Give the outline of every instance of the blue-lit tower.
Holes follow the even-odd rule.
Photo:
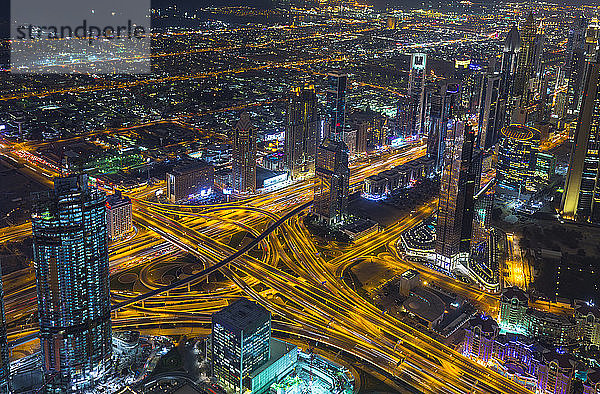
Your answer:
[[[329,137],[334,140],[339,141],[343,140],[343,133],[345,126],[346,102],[347,78],[348,80],[347,74],[340,72],[332,72],[327,75],[326,106],[326,113],[328,128],[327,133],[324,137]]]
[[[32,217],[34,257],[36,265],[36,281],[43,368],[46,392],[53,393],[81,392],[95,385],[110,364],[112,346],[111,341],[111,328],[106,216],[106,194],[89,186],[86,174],[54,179],[54,191],[34,195]]]

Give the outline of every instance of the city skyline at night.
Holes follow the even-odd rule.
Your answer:
[[[193,1],[177,0],[50,4],[32,0],[16,0],[0,25],[0,105],[0,393],[369,394],[373,393],[538,394],[600,394],[600,5],[595,2],[543,2],[336,0]]]

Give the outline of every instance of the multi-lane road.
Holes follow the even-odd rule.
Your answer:
[[[341,278],[341,273],[349,264],[383,246],[392,248],[401,233],[432,213],[437,201],[431,201],[397,223],[350,248],[341,248],[338,255],[327,261],[320,255],[312,238],[298,219],[278,220],[296,207],[302,213],[312,198],[312,181],[303,181],[274,192],[255,196],[244,201],[216,206],[193,207],[147,203],[142,199],[148,192],[140,189],[133,194],[136,227],[141,230],[132,237],[111,246],[111,274],[116,275],[136,265],[150,264],[182,250],[193,255],[206,267],[228,259],[219,269],[232,282],[215,292],[196,290],[183,292],[172,289],[168,293],[142,269],[139,282],[155,296],[133,303],[127,302],[140,295],[133,292],[114,292],[115,302],[125,302],[114,317],[115,327],[127,327],[164,322],[188,322],[195,317],[206,322],[209,315],[243,292],[272,311],[280,330],[291,335],[323,342],[358,357],[386,374],[426,392],[447,393],[483,393],[528,392],[521,387],[457,353],[415,329],[380,311],[349,288]],[[35,322],[23,322],[23,316],[35,311],[34,279],[30,269],[26,274],[6,281],[8,319],[23,324],[9,326],[13,339],[35,331]],[[391,152],[353,164],[351,183],[357,185],[366,177],[424,154],[424,146],[419,144],[396,152]],[[240,253],[227,242],[238,231],[246,231],[256,237],[265,234],[258,242],[261,252],[259,257]],[[467,296],[484,297],[485,293],[444,277],[431,278],[460,287]],[[13,240],[26,235],[27,225],[20,228],[0,232],[1,240]],[[271,223],[279,223],[269,234],[263,233]],[[198,276],[180,285],[204,279]],[[480,303],[493,302],[494,297],[490,296]]]

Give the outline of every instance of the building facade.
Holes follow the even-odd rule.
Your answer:
[[[535,45],[537,29],[536,22],[533,14],[531,11],[522,25],[520,30],[521,46],[518,56],[516,73],[514,81],[514,85],[512,93],[513,97],[522,97],[526,96],[526,92],[529,81],[533,76],[535,60]]]
[[[317,181],[314,187],[314,195],[313,212],[322,220],[324,220],[331,224],[342,222],[346,217],[348,210],[349,180],[348,153],[346,145],[341,141],[336,141],[328,138],[317,148],[316,169],[316,173]]]
[[[110,240],[115,240],[125,235],[133,229],[132,216],[132,205],[130,197],[122,196],[121,191],[116,191],[115,193],[107,197],[106,212],[106,219],[108,236]]]
[[[346,73],[340,72],[330,72],[327,76],[326,105],[327,129],[325,137],[329,137],[335,140],[341,140],[345,128],[346,120],[346,96],[348,77]]]
[[[427,92],[426,103],[425,126],[428,139],[427,142],[427,154],[434,162],[437,171],[441,171],[444,159],[447,126],[450,119],[451,119],[459,113],[460,99],[460,84],[446,82],[434,87],[436,88]]]
[[[212,315],[211,357],[213,371],[213,375],[224,388],[230,392],[243,394],[245,390],[244,380],[254,371],[269,361],[270,357],[271,323],[271,316],[269,311],[245,298],[241,298],[222,310]]]
[[[424,109],[425,91],[426,75],[427,55],[422,53],[411,54],[410,71],[408,89],[409,103],[407,131],[404,136],[415,136],[421,134],[424,130],[423,124],[424,120]]]
[[[600,222],[600,184],[599,180],[600,146],[600,63],[597,59],[588,64],[588,70],[584,86],[584,92],[576,130],[575,132],[561,205],[561,214],[567,219],[596,222]]]
[[[486,363],[490,361],[494,354],[494,348],[497,337],[499,333],[499,328],[497,323],[490,316],[480,315],[476,315],[470,319],[465,328],[465,336],[463,342],[463,346],[462,353],[466,355],[470,358],[479,359]]]
[[[575,307],[575,318],[583,339],[584,345],[587,347],[592,347],[600,348],[600,309],[594,305],[586,304],[581,304]]]
[[[33,242],[36,267],[36,281],[43,368],[47,392],[54,393],[80,392],[93,386],[109,365],[111,356],[111,328],[106,216],[106,194],[88,186],[87,174],[62,178],[55,178],[53,192],[36,194],[32,211]]]
[[[232,158],[232,185],[233,189],[241,193],[254,192],[256,189],[256,167],[257,139],[256,130],[250,121],[250,117],[247,112],[243,112],[234,130]]]
[[[522,125],[513,124],[503,128],[501,140],[499,144],[497,170],[497,190],[504,195],[510,195],[519,199],[524,194],[535,191],[536,187],[534,182],[537,157],[539,150],[541,134],[538,130]]]
[[[587,22],[583,16],[578,16],[574,22],[569,32],[567,43],[565,64],[564,68],[565,72],[566,94],[566,100],[565,107],[568,113],[574,115],[579,112],[583,88],[584,76],[586,63],[585,60],[585,42]]]
[[[504,43],[500,72],[502,77],[501,84],[501,93],[499,106],[504,110],[503,118],[499,120],[500,127],[510,123],[512,110],[516,105],[515,83],[522,44],[520,33],[517,27],[513,26],[509,32]],[[495,131],[499,133],[500,128]]]
[[[286,116],[285,149],[286,166],[290,174],[291,179],[294,180],[313,177],[315,172],[315,160],[317,141],[317,101],[315,89],[313,85],[309,85],[302,88],[294,88],[289,96]]]
[[[521,289],[517,287],[511,287],[504,289],[500,297],[500,301],[499,322],[501,327],[506,330],[518,332],[526,332],[525,316],[529,305],[529,299],[526,293]]]
[[[166,174],[167,194],[167,200],[172,203],[184,201],[196,196],[205,197],[211,194],[214,183],[214,167],[206,162],[200,161],[195,163],[190,163],[178,166],[173,169]]]
[[[462,347],[462,352],[465,356],[478,361],[494,371],[525,387],[530,391],[542,394],[571,394],[576,370],[581,367],[574,356],[559,349],[550,348],[521,335],[508,333],[498,334],[497,326],[491,317],[476,317],[471,319],[465,328],[465,335]]]
[[[497,143],[499,134],[505,119],[505,111],[504,106],[507,102],[502,96],[502,75],[498,73],[489,73],[484,77],[480,101],[479,127],[478,146],[482,149],[489,149]]]
[[[441,269],[448,272],[454,271],[460,264],[467,268],[468,265],[472,233],[474,202],[474,193],[476,178],[474,160],[474,152],[475,132],[472,127],[461,122],[453,122],[448,125],[448,130],[445,161],[442,173],[436,230],[436,265]]]

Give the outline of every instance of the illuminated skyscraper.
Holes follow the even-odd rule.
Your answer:
[[[517,72],[518,61],[521,50],[521,39],[519,31],[514,25],[505,38],[500,71],[501,77],[500,85],[501,83],[500,92],[497,105],[498,107],[498,114],[503,115],[495,121],[494,129],[486,131],[490,138],[495,142],[499,134],[500,129],[506,124],[510,122],[511,112],[516,105],[514,95],[515,80]]]
[[[426,127],[428,139],[427,146],[427,153],[428,157],[434,160],[436,170],[440,171],[443,164],[446,133],[446,128],[449,120],[458,114],[460,103],[459,97],[460,95],[460,84],[452,82],[445,82],[437,86],[433,91],[427,91],[426,110]]]
[[[413,135],[418,135],[424,132],[424,108],[425,90],[426,74],[427,54],[416,53],[411,55],[410,71],[408,89],[409,102],[408,119],[408,125],[406,125],[406,131],[405,136]]]
[[[578,124],[575,133],[561,206],[561,210],[564,217],[571,219],[600,222],[600,184],[599,180],[600,124],[600,63],[597,59],[589,63],[584,88],[583,100],[579,115]]]
[[[256,190],[256,167],[257,139],[256,130],[251,123],[248,112],[243,112],[235,128],[233,139],[232,164],[232,183],[233,189],[239,192],[252,192]]]
[[[567,86],[567,110],[569,114],[578,113],[581,94],[583,85],[585,69],[585,38],[587,23],[585,17],[578,17],[574,22],[569,32],[567,44],[565,67],[565,78]]]
[[[502,75],[498,73],[490,73],[485,76],[481,93],[481,101],[479,120],[478,146],[482,149],[487,149],[493,146],[497,143],[499,131],[505,118],[504,106],[507,101],[501,96],[502,92]]]
[[[293,180],[314,176],[315,168],[315,163],[317,131],[317,103],[316,94],[314,86],[310,85],[303,88],[294,88],[291,93],[288,102],[286,121],[285,144],[285,154],[287,167]]]
[[[498,191],[505,195],[512,195],[519,198],[526,192],[530,192],[535,190],[534,180],[537,156],[541,137],[539,131],[535,129],[521,125],[512,124],[503,128],[501,134],[501,139],[498,151],[497,178]]]
[[[267,362],[270,358],[271,318],[270,312],[261,306],[250,301],[245,298],[241,298],[222,310],[212,315],[211,359],[213,370],[213,376],[230,392],[241,394],[245,392],[244,379],[254,370]]]
[[[327,75],[326,106],[327,128],[325,137],[329,137],[335,140],[343,140],[342,134],[344,130],[345,126],[346,106],[347,74],[340,72],[332,72]]]
[[[313,212],[322,219],[327,221],[331,224],[343,221],[346,216],[348,208],[349,180],[348,157],[348,149],[343,141],[337,141],[327,138],[323,142],[317,149],[316,166],[316,173],[317,181],[314,188],[314,195]]]
[[[594,61],[600,48],[598,47],[600,36],[600,22],[597,17],[593,17],[590,21],[586,31],[585,46],[585,53],[587,61]]]
[[[54,191],[36,194],[32,211],[33,247],[36,271],[37,294],[43,367],[47,393],[81,392],[93,385],[109,364],[112,350],[106,216],[106,194],[88,186],[87,174],[54,179]]]
[[[474,196],[478,168],[474,162],[474,152],[475,132],[470,125],[465,126],[464,122],[451,120],[447,128],[446,151],[439,198],[436,231],[436,264],[442,269],[448,272],[454,271],[460,264],[467,268],[470,252],[473,222]]]
[[[513,97],[523,97],[526,93],[528,82],[532,77],[534,72],[535,56],[536,48],[535,48],[537,28],[535,19],[533,13],[530,12],[520,31],[521,42],[521,46],[518,58],[518,63],[514,82],[513,93]]]
[[[10,368],[9,351],[7,339],[7,327],[5,315],[3,286],[2,285],[2,281],[0,278],[0,349],[0,394],[10,393],[10,387],[9,381],[10,373]],[[0,272],[0,276],[1,278],[1,270]]]

